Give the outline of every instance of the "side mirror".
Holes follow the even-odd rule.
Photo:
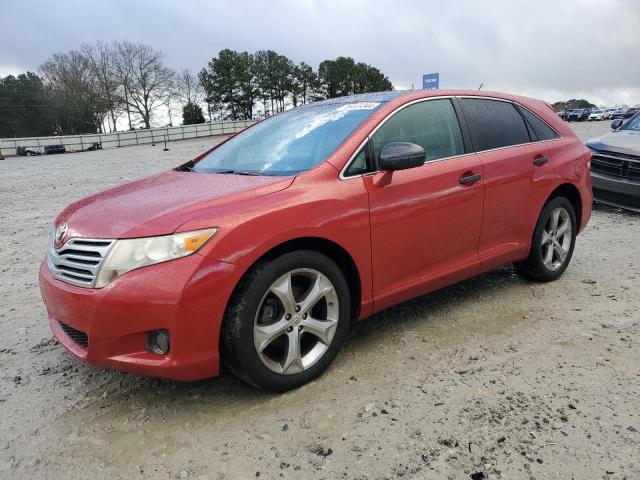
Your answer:
[[[424,149],[419,145],[407,142],[393,142],[384,145],[379,155],[379,165],[381,170],[393,171],[407,169],[417,167],[423,165],[426,160],[426,154]]]
[[[615,130],[619,129],[622,125],[623,124],[623,120],[621,119],[616,119],[611,123],[611,127],[614,131]]]

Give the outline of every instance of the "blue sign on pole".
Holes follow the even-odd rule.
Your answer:
[[[424,74],[423,77],[423,89],[438,89],[439,87],[439,73],[431,73],[429,74]]]

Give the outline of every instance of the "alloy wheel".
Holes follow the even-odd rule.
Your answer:
[[[572,225],[570,216],[567,210],[561,206],[552,211],[547,221],[543,230],[541,244],[543,265],[550,271],[555,271],[561,267],[565,262],[571,248],[572,238]]]
[[[281,276],[271,285],[261,300],[256,315],[253,328],[254,346],[262,363],[273,372],[288,375],[299,373],[308,369],[318,362],[327,351],[334,337],[339,318],[339,303],[335,287],[327,276],[314,269],[296,269]]]

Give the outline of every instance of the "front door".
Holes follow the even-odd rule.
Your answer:
[[[477,250],[483,214],[483,165],[474,153],[467,154],[457,117],[450,99],[431,99],[412,104],[394,113],[371,137],[371,151],[375,159],[384,145],[391,142],[411,142],[422,146],[426,150],[427,162],[420,167],[392,172],[382,171],[364,177],[369,196],[372,254],[374,303],[377,310],[473,275],[478,271]]]

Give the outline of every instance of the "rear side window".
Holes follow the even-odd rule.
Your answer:
[[[522,116],[511,102],[483,99],[461,98],[461,103],[469,126],[476,150],[481,151],[521,144],[530,143],[530,138],[527,127]]]
[[[518,108],[529,124],[538,140],[552,140],[560,137],[546,122],[545,122],[537,116],[525,108],[519,106]]]
[[[427,162],[442,158],[460,155],[465,153],[463,140],[459,124],[452,104],[449,99],[438,99],[419,102],[402,109],[388,119],[372,137],[374,154],[376,159],[384,145],[393,142],[408,142],[420,145],[425,149]]]

